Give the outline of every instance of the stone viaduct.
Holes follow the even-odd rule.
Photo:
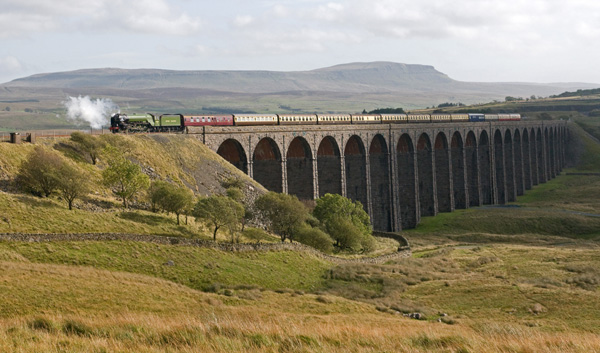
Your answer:
[[[210,148],[241,170],[270,190],[297,195],[301,199],[315,199],[327,193],[336,193],[361,202],[370,216],[374,229],[382,231],[395,231],[416,226],[422,217],[469,207],[491,204],[503,204],[513,201],[527,190],[556,176],[565,165],[565,145],[568,133],[566,122],[518,121],[500,122],[434,123],[420,124],[310,125],[223,127],[208,126],[189,130]]]

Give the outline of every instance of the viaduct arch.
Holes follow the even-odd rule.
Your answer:
[[[210,148],[269,190],[297,195],[301,199],[315,199],[327,193],[336,193],[360,202],[368,213],[375,230],[392,231],[415,227],[422,217],[455,210],[489,204],[502,204],[513,201],[527,190],[556,176],[564,166],[567,131],[566,122],[520,122],[510,122],[409,124],[241,127],[224,127],[210,126],[189,130],[190,135],[200,139]]]

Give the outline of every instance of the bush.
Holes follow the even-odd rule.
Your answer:
[[[293,195],[281,194],[273,192],[269,192],[260,196],[255,203],[255,207],[262,217],[268,224],[270,231],[280,236],[282,243],[287,239],[291,241],[298,230],[304,223],[308,216],[308,212],[303,203],[299,201],[297,197]]]
[[[244,182],[242,180],[235,177],[230,177],[220,182],[221,186],[226,189],[232,188],[236,188],[242,190],[245,186]]]
[[[73,320],[69,320],[64,323],[63,328],[63,332],[68,335],[87,336],[91,336],[93,332],[91,328],[84,324]]]
[[[269,240],[273,240],[274,238],[265,231],[263,229],[250,227],[243,230],[242,235],[247,239],[253,241]]]
[[[62,157],[57,153],[41,146],[37,146],[29,155],[27,159],[21,164],[17,175],[15,181],[18,187],[25,191],[41,197],[43,196],[48,197],[59,187],[60,179],[60,170],[64,163]]]
[[[363,235],[361,232],[348,218],[337,217],[336,218],[329,220],[327,224],[327,228],[328,232],[335,241],[337,246],[341,249],[356,252],[360,251],[362,247],[361,242]]]
[[[92,135],[77,131],[71,134],[71,140],[78,145],[80,149],[90,157],[92,164],[96,165],[98,157],[105,146],[105,144],[103,141]]]
[[[327,253],[333,253],[333,240],[328,234],[317,228],[314,228],[307,224],[304,224],[298,231],[295,236],[296,240],[301,243],[312,247],[322,252]]]
[[[54,323],[50,320],[46,318],[42,317],[38,317],[33,320],[29,325],[31,329],[49,332],[54,332],[56,328]]]

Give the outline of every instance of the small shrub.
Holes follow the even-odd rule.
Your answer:
[[[88,326],[80,322],[79,322],[72,320],[67,320],[64,324],[62,329],[65,334],[70,335],[84,336],[88,337],[92,336],[93,332],[93,330]]]
[[[262,299],[263,296],[261,291],[257,289],[253,289],[255,290],[240,291],[236,292],[236,294],[239,298],[247,300],[251,300],[254,301]]]
[[[445,324],[452,325],[456,324],[457,322],[457,321],[449,317],[443,317],[439,319],[441,320],[440,321]]]
[[[216,282],[209,285],[209,286],[205,288],[205,291],[208,292],[215,293],[219,292],[222,288],[223,287],[222,284]]]
[[[318,302],[326,304],[329,304],[333,302],[332,299],[326,296],[318,296],[316,299]]]
[[[486,264],[493,263],[499,261],[499,258],[494,256],[483,256],[481,257],[480,257],[469,264],[470,267],[478,267],[482,266]]]
[[[44,331],[49,332],[54,332],[56,328],[55,324],[50,320],[44,317],[37,317],[39,318],[35,318],[31,323],[30,321],[29,327],[34,330]]]
[[[566,283],[574,285],[582,289],[592,291],[596,290],[600,284],[600,277],[596,274],[585,274],[566,279]]]
[[[271,241],[273,240],[273,236],[272,236],[268,233],[262,229],[258,228],[248,227],[247,229],[246,227],[242,233],[243,237],[251,241]]]
[[[317,228],[313,228],[307,224],[304,224],[298,231],[295,235],[295,239],[299,242],[312,247],[316,249],[325,253],[333,253],[333,240],[328,234]]]
[[[429,350],[447,348],[453,348],[459,351],[464,352],[468,352],[464,338],[457,336],[447,336],[436,338],[438,337],[432,338],[425,334],[420,335],[411,339],[413,345],[424,348]]]
[[[245,185],[243,181],[241,179],[234,177],[230,177],[220,182],[221,186],[226,189],[232,188],[243,189],[244,189]]]

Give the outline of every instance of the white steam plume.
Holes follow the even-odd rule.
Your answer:
[[[94,129],[99,129],[103,126],[109,124],[109,119],[112,112],[118,111],[118,106],[109,99],[99,98],[94,100],[87,96],[84,97],[80,96],[78,98],[70,97],[63,103],[67,110],[67,118],[77,123],[86,122]]]

